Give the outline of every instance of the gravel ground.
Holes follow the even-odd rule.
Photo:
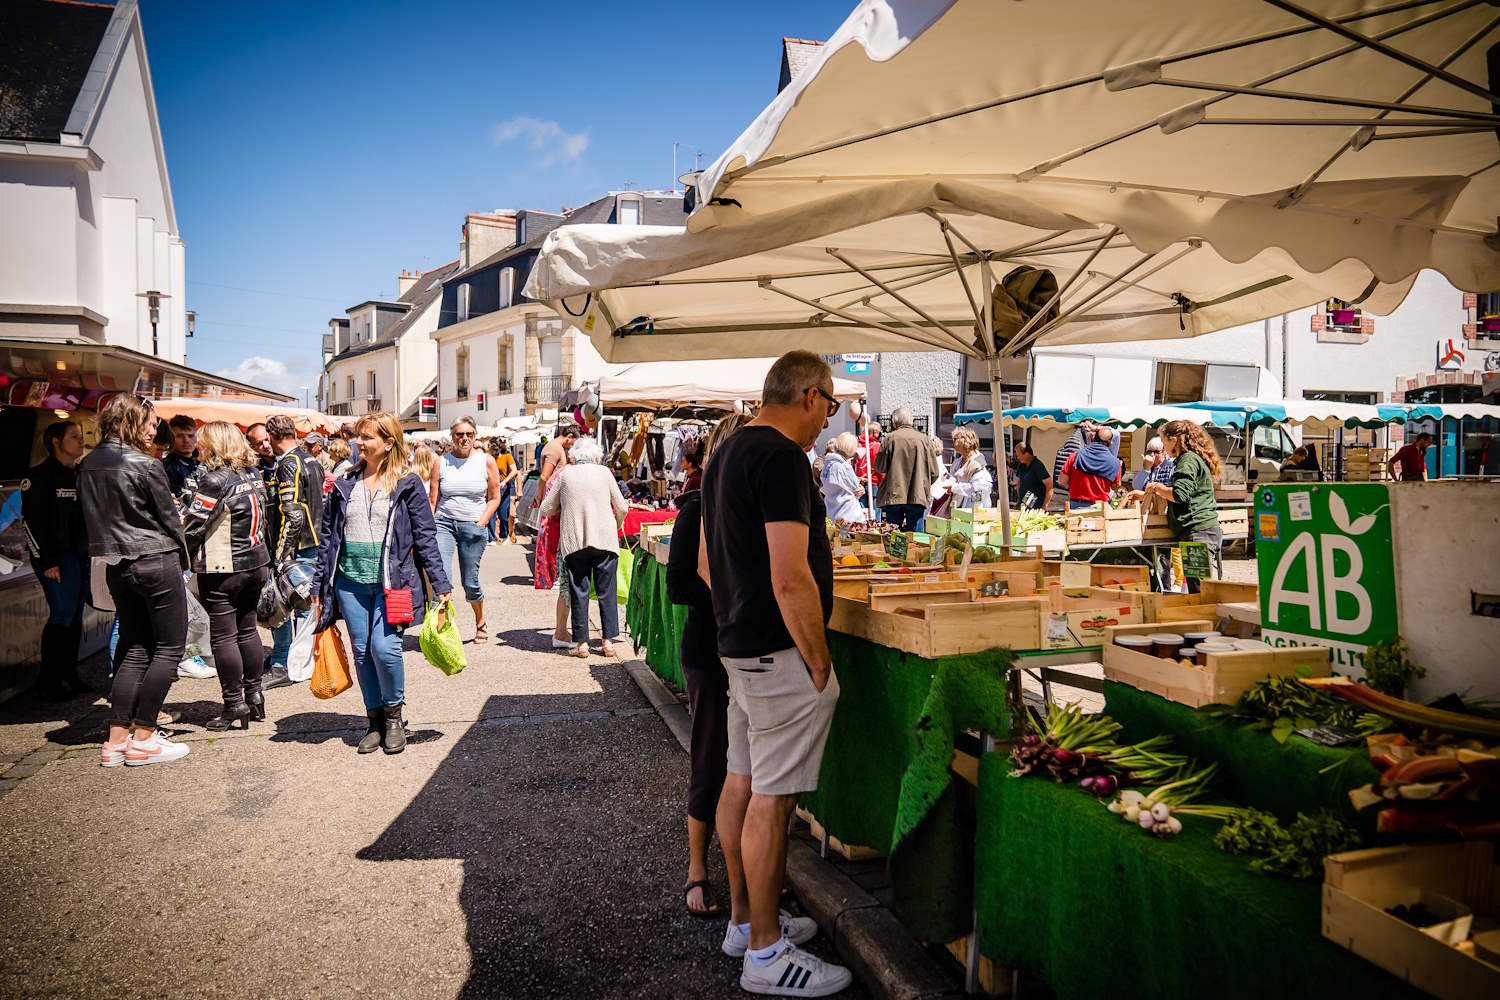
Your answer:
[[[412,743],[402,756],[354,754],[364,714],[356,691],[322,703],[300,686],[267,693],[268,721],[213,738],[200,727],[219,708],[216,680],[178,680],[167,701],[192,752],[182,763],[139,769],[101,770],[95,761],[104,729],[103,699],[52,706],[24,697],[0,708],[0,879],[8,907],[8,931],[0,943],[0,997],[350,997],[363,995],[441,997],[685,997],[737,995],[738,963],[718,953],[723,924],[692,919],[683,911],[685,756],[616,660],[558,656],[550,649],[551,595],[532,591],[522,548],[490,547],[482,571],[493,638],[487,647],[468,646],[469,668],[452,679],[429,667],[408,639],[407,696]],[[103,663],[96,658],[84,673],[103,684]],[[459,613],[463,634],[473,634],[466,606]]]

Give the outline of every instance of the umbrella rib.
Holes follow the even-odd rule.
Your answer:
[[[890,135],[1074,88],[1101,82],[1104,74],[1098,73],[949,111],[930,115],[901,124],[842,139],[821,143],[803,150],[765,158],[723,175],[719,185],[721,189],[760,170]],[[1315,26],[1309,25],[1282,29],[1205,47],[1163,58],[1163,64],[1194,60],[1246,47],[1295,36],[1317,30]],[[1339,18],[1337,22],[1355,22],[1433,5],[1434,0],[1407,0],[1383,8],[1361,11]],[[1466,0],[1436,16],[1443,16],[1485,1],[1481,0]],[[1154,121],[1136,131],[1140,131],[1155,125]],[[1415,23],[1398,30],[1416,27]]]
[[[906,330],[911,338],[938,348],[946,350],[954,349],[953,345],[957,343],[959,351],[968,352],[971,346],[951,337],[952,343],[945,342],[941,339],[932,339],[920,328],[913,326],[909,321],[878,305],[869,299],[864,299],[861,304],[880,313]],[[946,327],[939,327],[946,333]]]
[[[1033,329],[1042,324],[1048,311],[1061,302],[1062,298],[1120,231],[1119,226],[1112,226],[1085,260],[1073,272],[1058,290],[1048,301],[1045,306],[1039,309],[1006,344],[1006,351],[1014,356],[1019,346],[1025,342],[1026,335]]]
[[[1400,97],[1395,102],[1278,90],[1249,86],[1239,86],[1202,81],[1163,78],[1155,81],[1153,85],[1185,89],[1214,91],[1229,95],[1244,95],[1264,98],[1377,110],[1385,112],[1398,111],[1422,115],[1467,118],[1477,123],[1500,123],[1500,116],[1493,113],[1405,104]],[[1464,45],[1465,49],[1491,30],[1493,23]],[[1431,79],[1429,74],[1407,92],[1407,97]],[[1462,50],[1444,62],[1451,62]]]
[[[1024,341],[1019,337],[1007,347],[1013,352],[1036,341],[1047,332],[1060,326],[1070,318],[1082,310],[1102,301],[1106,301],[1123,291],[1125,286],[1121,286],[1112,294],[1107,294],[1116,282],[1132,273],[1155,257],[1160,251],[1146,252],[1134,263],[1116,275],[1109,276],[1104,286],[1084,297],[1082,301],[1061,312],[1059,316],[1042,324]],[[1179,259],[1187,253],[1197,250],[1197,246],[1191,244],[1172,259]],[[1169,260],[1163,266],[1173,261]]]
[[[941,265],[891,282],[892,287],[901,288],[909,287],[929,281],[949,273],[951,267],[948,261],[944,261]],[[855,298],[841,304],[847,307],[866,295],[871,288],[880,287],[871,282],[865,282],[856,286],[832,292],[819,296],[819,301],[824,301],[829,299],[852,294]]]
[[[1383,135],[1374,135],[1369,138],[1371,142],[1380,141],[1438,137],[1456,135],[1484,133],[1492,131],[1491,127],[1480,125],[1471,126],[1422,129],[1403,132],[1388,133]],[[1316,172],[1320,174],[1332,164],[1331,160]],[[1346,146],[1340,153],[1348,150]]]
[[[977,301],[974,296],[964,273],[964,266],[960,261],[946,224],[940,219],[940,226],[957,274],[977,324],[983,322],[982,312]]]
[[[1466,79],[1384,43],[1378,36],[1366,36],[1343,24],[1301,7],[1286,0],[1262,0],[1267,3],[1299,18],[1346,38],[1355,43],[1457,87],[1492,104],[1500,104],[1500,96]]]
[[[873,328],[899,338],[912,339],[909,333],[873,320],[861,317],[842,308],[820,303],[774,285],[770,279],[762,279],[759,283],[761,287],[798,302],[820,312],[831,313],[860,327]],[[932,346],[939,346],[929,341],[921,341]]]
[[[1102,140],[1079,148],[1041,163],[1022,174],[1021,179],[1051,171],[1073,160],[1156,127],[1160,120],[1159,116],[1150,121],[1128,129]],[[1251,86],[1263,86],[1359,50],[1359,44],[1351,43],[1345,46],[1289,66],[1253,81]],[[1452,6],[1394,27],[1373,37],[1380,39],[1389,38],[1461,12],[1484,0],[1463,0]],[[1243,43],[1249,45],[1286,37],[1280,34],[1263,38],[1256,38]],[[1228,99],[1226,93],[1201,102],[1204,107]],[[1162,60],[1163,65],[1178,61],[1178,57]],[[1353,21],[1360,18],[1351,17],[1343,20]],[[1427,4],[1413,4],[1409,6],[1427,6]],[[1393,13],[1397,11],[1383,11],[1378,13]],[[1371,12],[1368,16],[1376,16],[1376,12]],[[1400,10],[1410,9],[1402,6]]]
[[[1360,130],[1347,137],[1322,165],[1313,171],[1300,183],[1278,202],[1277,208],[1289,207],[1300,201],[1312,184],[1328,170],[1345,153],[1354,148],[1364,130]],[[1445,68],[1500,24],[1499,16],[1473,34],[1450,53],[1438,66]],[[1396,106],[1405,107],[1402,103],[1415,94],[1432,79],[1431,74],[1425,74],[1396,98]],[[1454,134],[1460,129],[1433,129],[1426,132],[1404,133],[1400,137],[1411,137]],[[1373,118],[1385,119],[1390,112],[1383,110]],[[1396,137],[1391,134],[1383,137],[1370,134],[1370,139]],[[1370,127],[1368,132],[1373,133],[1374,129]]]
[[[958,342],[964,342],[952,330],[904,296],[872,275],[835,248],[827,248],[826,252],[880,287],[884,292],[919,316],[938,326],[946,335]]]

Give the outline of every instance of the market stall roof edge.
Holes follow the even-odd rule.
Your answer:
[[[1003,410],[1002,420],[1009,425],[1030,428],[1046,428],[1090,421],[1115,426],[1137,427],[1181,419],[1200,424],[1239,428],[1282,423],[1293,425],[1318,424],[1332,426],[1375,428],[1416,420],[1457,418],[1476,419],[1500,419],[1500,406],[1477,404],[1363,404],[1307,400],[1230,400],[1226,401],[1197,401],[1167,406],[1123,407],[1022,407]],[[957,414],[955,425],[992,422],[993,410]]]

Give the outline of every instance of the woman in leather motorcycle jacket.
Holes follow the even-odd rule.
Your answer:
[[[265,719],[262,683],[264,652],[257,625],[256,604],[270,575],[266,531],[268,500],[255,455],[238,429],[226,421],[204,424],[199,437],[202,463],[187,495],[185,533],[193,571],[197,574],[199,595],[210,620],[210,639],[224,703],[222,714],[205,725],[209,730],[225,730],[238,723],[247,730],[252,719]]]

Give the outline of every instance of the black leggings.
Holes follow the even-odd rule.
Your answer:
[[[165,697],[175,677],[184,652],[187,629],[186,595],[179,556],[175,551],[148,555],[108,566],[105,577],[116,608],[119,624],[118,661],[111,694],[110,723],[117,726],[155,727]]]
[[[716,633],[710,616],[707,627],[703,625],[703,613],[696,608],[689,608],[681,646],[681,664],[688,697],[691,723],[690,750],[690,771],[687,812],[690,817],[713,826],[718,803],[726,779],[728,740],[727,727],[728,677],[716,650]]]
[[[269,576],[269,567],[263,566],[256,569],[227,574],[198,574],[199,596],[210,619],[211,646],[225,704],[234,704],[243,700],[246,694],[260,690],[264,664],[264,649],[258,629],[257,612],[258,599]]]

